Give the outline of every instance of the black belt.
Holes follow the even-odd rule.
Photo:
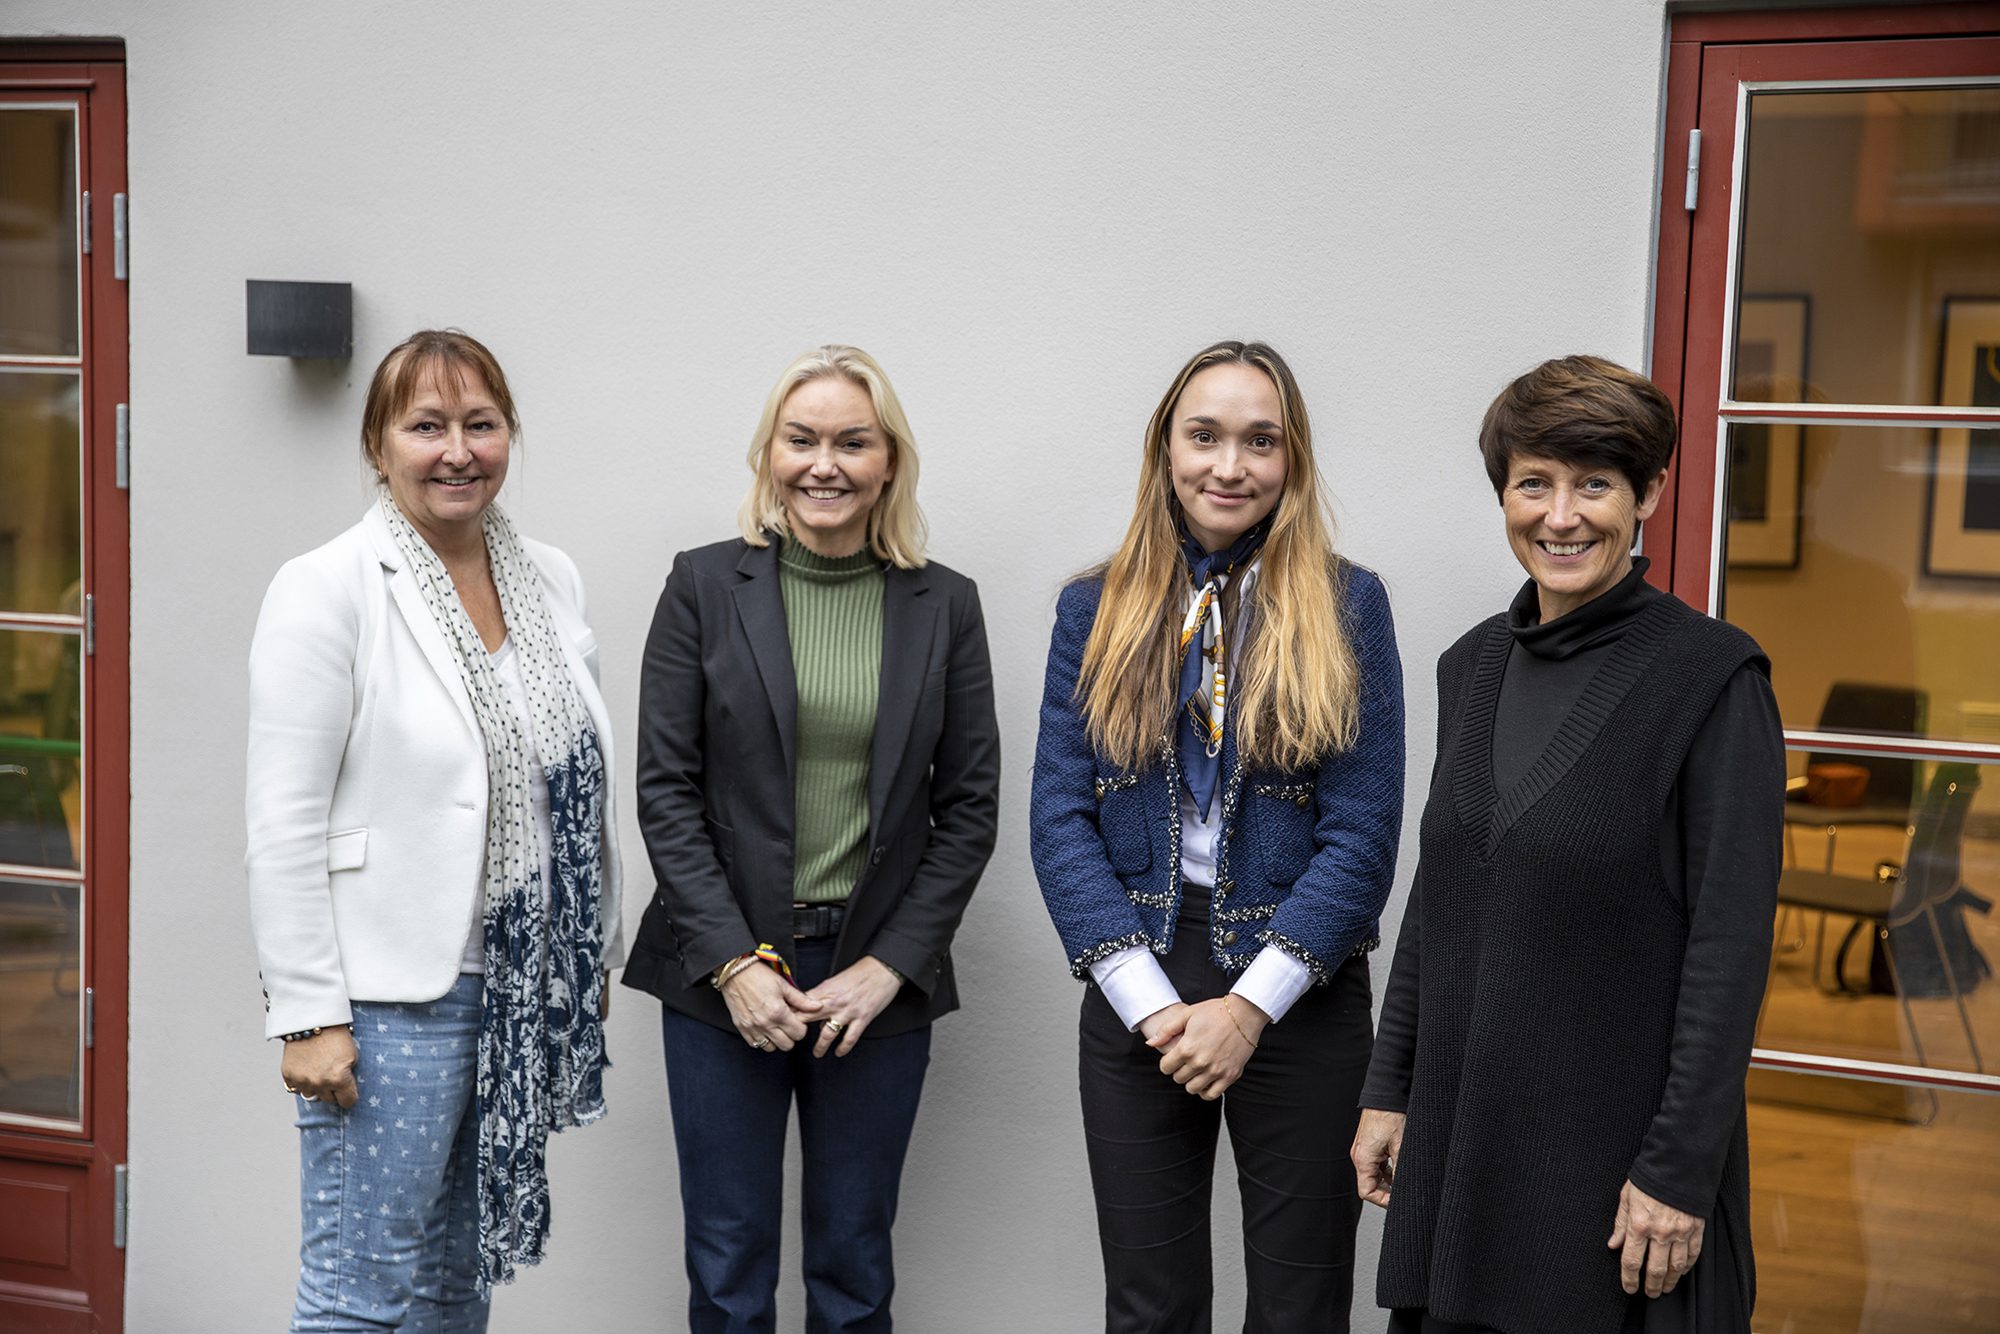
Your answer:
[[[845,914],[844,904],[795,904],[792,909],[792,934],[794,939],[816,939],[836,936],[840,932]]]

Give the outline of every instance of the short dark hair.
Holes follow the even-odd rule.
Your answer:
[[[469,373],[482,380],[506,423],[510,437],[519,437],[520,423],[506,378],[493,354],[479,341],[459,329],[419,330],[390,351],[378,366],[366,394],[360,440],[366,462],[380,471],[382,443],[392,419],[404,411],[427,380],[434,378],[462,392]]]
[[[1479,446],[1496,495],[1504,495],[1510,465],[1517,455],[1551,458],[1567,464],[1613,468],[1628,480],[1636,496],[1643,497],[1649,484],[1670,462],[1678,433],[1673,404],[1650,379],[1606,359],[1584,354],[1548,360],[1511,382],[1490,404],[1480,428]]]

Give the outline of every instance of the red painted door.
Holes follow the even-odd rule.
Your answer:
[[[120,1330],[123,1304],[122,1169],[126,1140],[129,525],[122,452],[128,377],[124,65],[116,47],[0,46],[0,1329],[22,1333]]]
[[[1699,14],[1674,20],[1669,69],[1654,374],[1681,407],[1682,443],[1671,500],[1647,527],[1657,578],[1688,602],[1747,629],[1767,652],[1790,756],[1779,908],[1748,1095],[1758,1329],[1986,1331],[2000,1307],[2000,1276],[1972,1219],[2000,1217],[2000,1173],[1967,1168],[2000,1159],[2000,851],[2000,261],[2000,7],[1970,4]]]

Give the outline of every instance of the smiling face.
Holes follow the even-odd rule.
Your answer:
[[[890,444],[866,387],[837,373],[812,378],[791,391],[781,407],[768,450],[769,467],[794,537],[817,554],[830,557],[853,555],[866,543],[869,516],[895,471]]]
[[[375,462],[400,510],[436,550],[467,544],[479,531],[484,512],[498,495],[507,474],[511,434],[505,417],[482,377],[468,368],[457,378],[447,373],[426,375],[403,408],[392,416],[383,432]]]
[[[1204,369],[1189,379],[1173,409],[1168,428],[1168,462],[1174,492],[1182,507],[1189,533],[1208,551],[1222,550],[1271,513],[1281,496],[1288,469],[1282,405],[1274,382],[1256,366],[1226,361]]]
[[[1588,602],[1615,586],[1632,568],[1631,552],[1639,523],[1650,517],[1658,505],[1666,475],[1663,471],[1650,481],[1643,496],[1636,496],[1630,483],[1617,469],[1573,464],[1541,456],[1517,455],[1511,459],[1501,499],[1509,543],[1518,560],[1538,586],[1541,619],[1545,624]]]

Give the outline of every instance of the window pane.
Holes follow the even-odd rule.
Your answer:
[[[82,548],[80,378],[76,372],[0,370],[0,501],[0,613],[81,614],[80,584]]]
[[[79,352],[79,293],[75,114],[67,109],[0,108],[0,355],[76,356]]]
[[[82,845],[80,636],[40,631],[0,631],[0,864],[78,871]]]
[[[1732,383],[1739,400],[1964,405],[1974,402],[1941,380],[1941,341],[1948,345],[1947,304],[2000,294],[2000,86],[1755,94],[1750,96],[1742,222],[1740,334]],[[1758,329],[1757,305],[1776,300],[1811,314],[1798,343],[1778,346],[1779,364],[1771,365],[1769,331]]]
[[[1875,756],[1793,754],[1794,788],[1786,804],[1785,865],[1780,881],[1778,930],[1757,1042],[1764,1048],[1963,1071],[1992,1070],[2000,1050],[2000,984],[1993,977],[1993,962],[2000,959],[2000,917],[1992,910],[2000,891],[2000,766]]]
[[[1727,532],[1721,614],[1753,635],[1769,654],[1784,723],[1790,729],[2000,743],[2000,511],[2000,497],[1987,498],[2000,476],[1981,476],[1972,436],[2000,438],[2000,433],[1825,425],[1738,424],[1727,435]]]
[[[1842,1106],[1843,1080],[1790,1076],[1783,1083],[1759,1084],[1766,1072],[1752,1071],[1749,1121],[1752,1174],[1752,1227],[1758,1285],[1755,1328],[1819,1334],[1963,1334],[1992,1330],[2000,1302],[2000,1266],[1993,1262],[1991,1221],[2000,1217],[2000,1097],[1959,1092],[1914,1093],[1911,1115],[1889,1118]]]
[[[81,1000],[81,886],[0,878],[0,1113],[74,1122],[80,1118]]]

